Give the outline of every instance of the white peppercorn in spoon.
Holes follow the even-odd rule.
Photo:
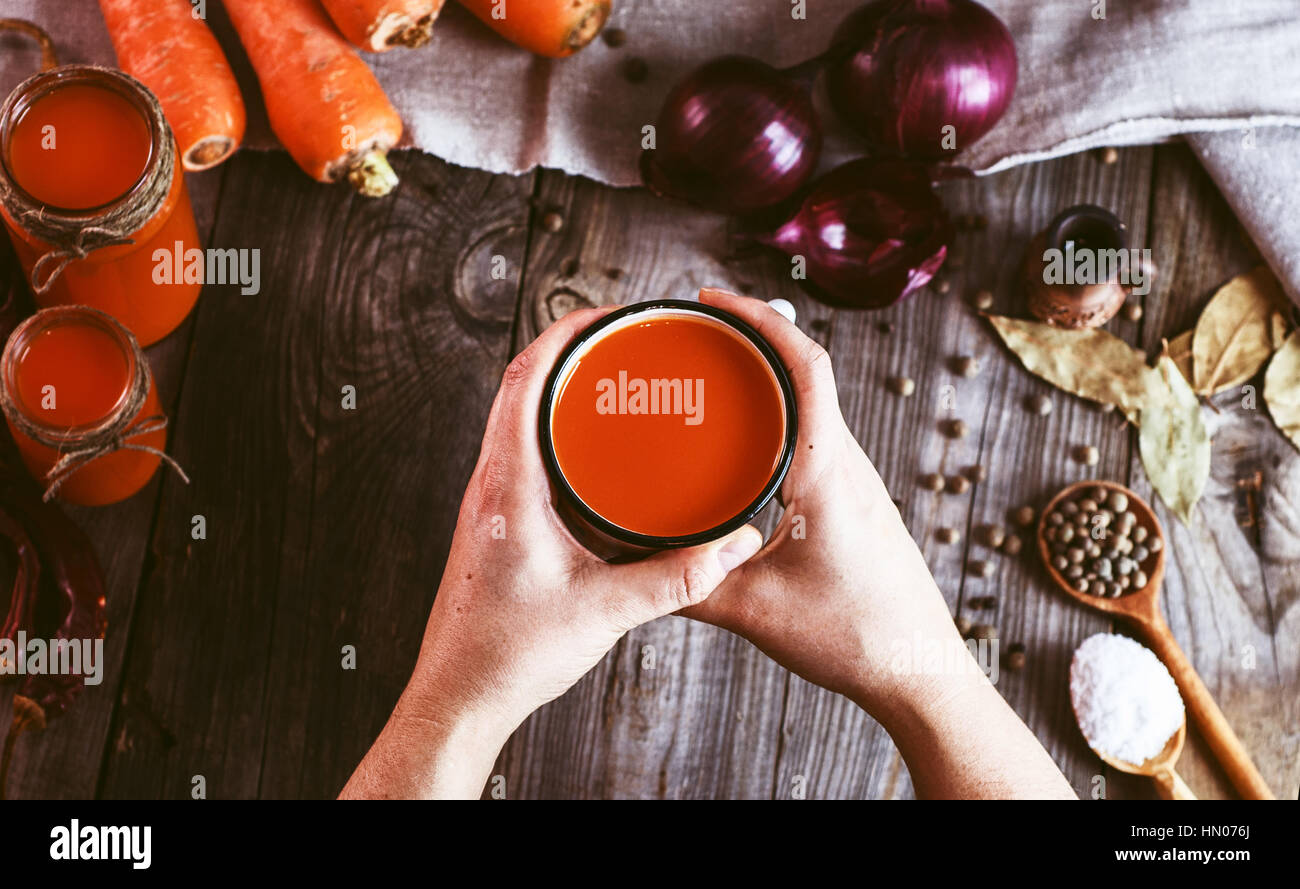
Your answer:
[[[1275,799],[1247,752],[1172,634],[1162,615],[1159,594],[1165,571],[1165,536],[1153,509],[1137,494],[1124,486],[1112,482],[1093,480],[1074,483],[1061,490],[1041,513],[1037,530],[1038,548],[1049,576],[1054,584],[1078,602],[1122,619],[1132,626],[1169,670],[1197,727],[1240,795],[1246,799]],[[1047,533],[1052,524],[1050,517],[1066,503],[1082,500],[1086,492],[1098,488],[1125,495],[1127,501],[1126,510],[1136,516],[1136,525],[1145,529],[1148,536],[1162,543],[1146,562],[1146,584],[1114,598],[1096,596],[1080,590],[1053,564],[1051,544]],[[1125,769],[1098,752],[1099,756],[1117,768]]]

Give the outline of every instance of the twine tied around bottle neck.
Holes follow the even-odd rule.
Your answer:
[[[15,401],[7,374],[0,388],[0,408],[13,426],[27,438],[56,452],[61,455],[45,475],[47,485],[43,497],[46,502],[53,498],[65,481],[92,461],[121,450],[137,451],[157,456],[174,470],[184,483],[189,484],[190,479],[178,462],[163,450],[131,440],[167,429],[168,421],[165,415],[138,416],[144,407],[151,388],[151,377],[148,364],[134,336],[124,328],[120,328],[129,347],[134,373],[126,393],[114,410],[96,424],[69,429],[59,429],[35,420],[22,410]],[[118,323],[103,313],[87,307],[75,308],[105,316],[113,325]],[[10,341],[20,333],[16,330]]]
[[[32,75],[11,92],[0,109],[0,127],[7,131],[18,115],[18,104],[31,101],[31,97],[63,83],[89,82],[115,90],[138,106],[150,128],[152,142],[149,160],[138,181],[126,193],[105,206],[81,211],[50,206],[37,200],[18,184],[6,164],[0,176],[0,204],[18,227],[47,246],[31,268],[30,284],[37,296],[46,293],[72,262],[86,259],[94,250],[136,243],[134,238],[164,206],[173,182],[176,154],[175,142],[157,98],[134,77],[114,69],[89,65],[68,65]]]
[[[48,242],[54,248],[41,255],[33,266],[30,281],[33,291],[38,295],[44,294],[72,261],[86,258],[94,250],[110,246],[134,244],[134,239],[120,231],[104,226],[86,226],[72,230]],[[42,278],[42,272],[49,266],[49,274]]]

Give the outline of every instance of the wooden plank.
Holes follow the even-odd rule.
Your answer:
[[[103,508],[65,507],[67,514],[87,532],[105,571],[108,627],[106,634],[104,680],[100,686],[87,689],[74,709],[40,735],[23,738],[15,752],[10,789],[11,797],[86,798],[94,796],[105,748],[111,743],[111,729],[121,671],[128,645],[138,587],[149,567],[147,546],[166,469],[141,492],[124,502]],[[193,328],[192,315],[172,334],[146,351],[164,410],[173,417]],[[199,231],[210,237],[225,170],[220,168],[209,173],[186,176]],[[30,295],[21,281],[21,272],[6,240],[0,265],[6,282],[19,288],[19,297],[30,310]],[[200,302],[221,298],[220,288],[206,288]],[[0,702],[1,711],[9,711],[10,690],[7,686]]]
[[[523,222],[529,182],[456,169],[416,152],[394,155],[404,185],[393,198],[376,202],[307,182],[283,154],[240,153],[231,163],[216,236],[220,244],[261,249],[262,291],[255,295],[228,294],[202,304],[178,412],[174,450],[195,476],[192,487],[166,485],[152,545],[158,562],[142,593],[124,680],[119,724],[103,777],[104,796],[189,797],[195,776],[203,776],[210,798],[335,795],[380,728],[409,675],[487,409],[507,354],[515,285],[486,279],[480,262],[494,232],[507,253],[518,240],[509,226]],[[357,646],[357,670],[340,669],[345,644]],[[356,411],[342,407],[342,386],[356,386]],[[190,538],[195,514],[206,518],[207,539]]]
[[[1247,389],[1224,392],[1213,400],[1215,410],[1206,414],[1215,436],[1210,478],[1193,527],[1186,527],[1154,497],[1135,453],[1132,471],[1134,487],[1154,503],[1171,543],[1164,597],[1164,612],[1174,634],[1276,794],[1295,799],[1300,781],[1300,654],[1294,643],[1300,632],[1300,523],[1295,519],[1300,496],[1300,456],[1274,427],[1262,403],[1262,381],[1256,378]],[[1259,256],[1208,176],[1184,146],[1159,148],[1153,196],[1152,251],[1160,271],[1143,320],[1142,345],[1154,354],[1166,339],[1193,327],[1208,297],[1227,279],[1260,263]],[[1199,797],[1236,797],[1197,732],[1192,730],[1177,769]]]
[[[830,320],[830,348],[846,418],[891,491],[954,613],[999,627],[1001,648],[1016,641],[1025,644],[1030,668],[1020,674],[1001,672],[997,687],[1040,738],[1077,790],[1086,792],[1102,765],[1088,752],[1071,716],[1065,684],[1070,655],[1077,641],[1108,626],[1107,621],[1054,594],[1046,584],[1027,534],[1020,558],[1001,556],[972,541],[977,526],[990,523],[1008,525],[1008,512],[1023,503],[1041,506],[1060,486],[1083,477],[1122,477],[1128,463],[1127,433],[1111,418],[1031,377],[1004,348],[967,302],[976,290],[988,288],[995,294],[995,312],[1024,315],[1019,265],[1029,238],[1065,206],[1088,200],[1111,208],[1127,221],[1137,240],[1144,234],[1151,152],[1125,151],[1121,163],[1107,167],[1086,154],[1018,169],[986,179],[945,186],[944,200],[954,214],[983,214],[989,227],[957,235],[946,276],[949,292],[941,296],[935,286],[883,312],[837,311]],[[852,704],[801,682],[792,686],[784,723],[793,740],[786,745],[777,784],[788,784],[798,772],[809,776],[809,796],[887,798],[912,797],[910,778],[887,734]],[[935,471],[951,477],[974,465],[984,466],[989,478],[965,494],[933,493],[919,486],[918,477]],[[1070,460],[1070,447],[1085,442],[1101,449],[1102,463],[1090,470]],[[1025,410],[1025,400],[1036,391],[1051,395],[1055,411],[1042,419]],[[916,381],[916,395],[904,400],[886,391],[886,378],[907,375]],[[963,570],[967,559],[990,559],[998,569],[990,579],[973,578]],[[952,359],[966,355],[979,361],[979,375],[967,380],[953,371]],[[945,437],[942,424],[955,417],[966,421],[971,432],[964,440]],[[935,533],[946,526],[961,533],[959,545],[940,545]],[[994,595],[997,610],[971,609],[970,598]]]
[[[497,766],[509,797],[591,796],[640,797],[766,798],[772,794],[773,769],[781,739],[780,716],[788,675],[747,643],[726,632],[673,617],[635,629],[577,687],[530,718],[507,745]],[[579,306],[695,296],[701,285],[719,286],[744,291],[763,281],[756,295],[791,298],[804,307],[807,301],[789,280],[770,276],[765,258],[729,262],[725,220],[636,190],[613,190],[582,179],[543,172],[534,205],[535,216],[558,211],[565,223],[557,233],[535,225],[526,268],[515,347],[518,351],[555,318]]]
[[[112,694],[86,695],[74,718],[50,730],[15,767],[17,796],[88,796],[103,750],[105,796],[185,796],[200,773],[210,796],[332,796],[382,725],[410,670],[497,377],[506,360],[554,317],[576,306],[692,294],[704,284],[792,299],[802,327],[832,350],[845,414],[893,492],[954,610],[1001,627],[1003,641],[1027,644],[1029,670],[1001,676],[998,686],[1085,795],[1101,775],[1109,797],[1150,796],[1147,783],[1104,771],[1085,747],[1070,714],[1064,679],[1074,645],[1110,623],[1051,593],[1033,556],[993,557],[999,571],[988,581],[964,576],[964,557],[986,558],[970,531],[1025,500],[1040,505],[1061,483],[1092,475],[1126,479],[1149,495],[1131,436],[1118,421],[1029,377],[961,300],[976,288],[993,288],[999,312],[1023,313],[1016,289],[1020,249],[1059,207],[1085,199],[1111,207],[1129,222],[1136,244],[1150,243],[1162,272],[1141,325],[1116,320],[1109,329],[1148,348],[1189,326],[1212,287],[1254,261],[1213,187],[1181,148],[1126,150],[1111,168],[1083,155],[944,189],[954,212],[983,212],[991,227],[958,237],[948,296],[924,294],[883,313],[832,312],[807,299],[776,255],[730,256],[725,220],[633,191],[617,191],[551,172],[538,176],[531,220],[556,209],[566,221],[559,233],[528,224],[532,178],[492,177],[412,154],[397,158],[406,185],[393,202],[369,202],[305,182],[282,155],[241,154],[229,169],[216,243],[263,248],[262,294],[204,293],[184,383],[185,330],[150,352],[175,421],[173,449],[197,477],[193,489],[164,482],[149,564],[142,553],[157,488],[130,503],[147,503],[143,523],[102,510],[81,513],[109,567],[113,626],[133,627],[131,641],[110,632],[108,683],[122,682],[116,716]],[[790,676],[736,636],[677,617],[636,629],[576,688],[526,721],[497,765],[509,797],[909,797],[907,772],[881,728],[848,702]],[[1173,629],[1279,794],[1293,797],[1300,782],[1297,637],[1300,548],[1300,461],[1260,410],[1231,409],[1219,425],[1212,485],[1196,532],[1175,527],[1165,610]],[[978,461],[990,478],[967,495],[931,495],[915,486],[920,472],[953,473]],[[1202,796],[1228,793],[1193,733],[1179,769]],[[948,397],[973,431],[959,443],[938,434]],[[884,392],[883,378],[902,371],[917,380],[917,396],[904,402]],[[1240,527],[1249,510],[1237,481],[1261,473],[1257,524]],[[1055,412],[1043,420],[1024,413],[1023,397],[1038,390],[1052,395]],[[1093,473],[1068,460],[1071,445],[1095,443],[1103,456]],[[953,375],[948,358],[973,354],[983,367],[972,381]],[[933,531],[947,525],[963,531],[960,547],[938,546]],[[207,517],[208,540],[189,539],[191,515]],[[997,595],[997,612],[972,611],[971,596]],[[358,670],[340,670],[341,646],[357,646]],[[507,258],[503,280],[482,273],[496,255]],[[357,410],[342,407],[341,386],[357,386]]]

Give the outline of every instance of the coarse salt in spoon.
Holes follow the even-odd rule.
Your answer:
[[[1174,770],[1186,736],[1186,724],[1181,697],[1169,671],[1149,649],[1123,635],[1100,633],[1086,639],[1075,652],[1070,669],[1070,690],[1072,706],[1081,730],[1090,747],[1104,762],[1121,771],[1153,777],[1162,798],[1188,800],[1197,798]]]

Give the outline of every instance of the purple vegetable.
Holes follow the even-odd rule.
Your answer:
[[[846,307],[881,308],[896,302],[927,283],[944,262],[953,229],[940,200],[931,187],[931,172],[925,164],[898,159],[860,159],[841,165],[816,181],[800,206],[773,230],[747,237],[797,258],[802,255],[815,296],[825,302]]]
[[[828,93],[833,107],[843,120],[883,152],[930,160],[949,157],[973,144],[993,127],[1009,106],[1017,83],[1017,56],[1011,35],[999,18],[974,0],[875,0],[852,13],[835,31],[826,72]]]
[[[809,70],[802,67],[795,72],[782,72],[758,60],[742,56],[726,56],[708,62],[687,76],[669,94],[656,124],[656,147],[642,152],[641,167],[643,181],[654,193],[678,198],[712,211],[740,214],[772,206],[792,196],[814,172],[822,145],[822,131],[812,104],[809,86],[801,76]]]

